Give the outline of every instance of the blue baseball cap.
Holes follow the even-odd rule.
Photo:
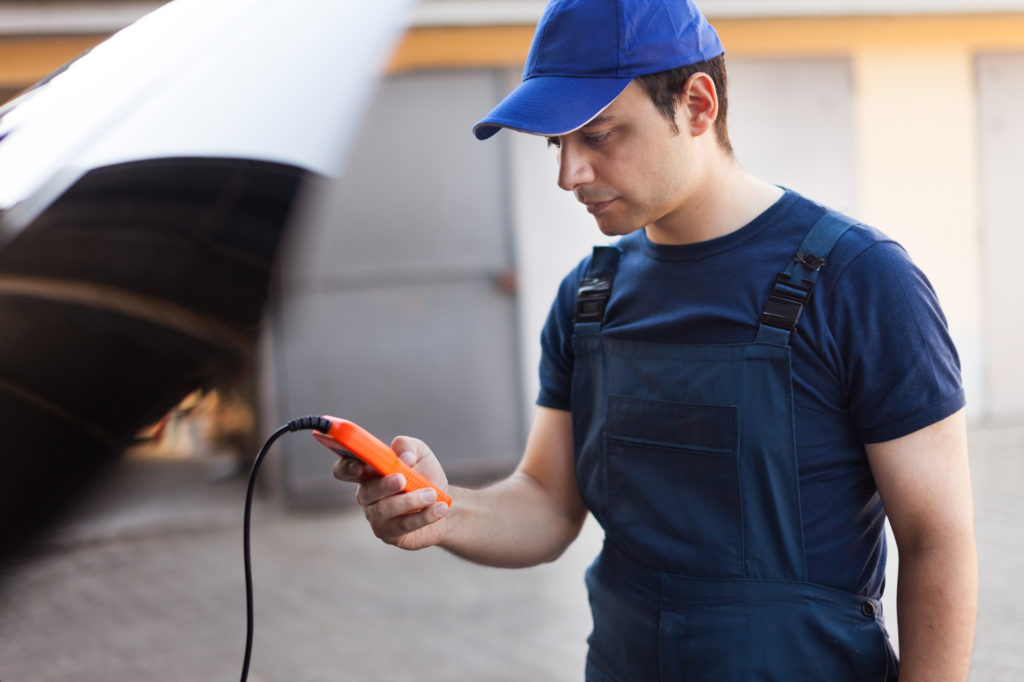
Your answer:
[[[566,134],[583,126],[610,104],[635,77],[702,62],[725,53],[719,37],[692,0],[551,0],[539,21],[525,66],[522,83],[473,128],[475,136],[483,141],[505,127],[531,133],[552,136]]]

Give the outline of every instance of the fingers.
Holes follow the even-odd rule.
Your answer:
[[[389,497],[394,496],[401,492],[406,484],[406,480],[403,474],[398,473],[384,477],[363,481],[357,490],[356,499],[359,504],[364,507],[377,503]]]
[[[432,488],[426,488],[414,490],[404,494],[396,494],[404,483],[404,477],[399,474],[382,479],[381,485],[362,485],[357,493],[357,500],[364,507],[367,518],[373,523],[420,511],[433,504],[437,501],[437,492]],[[403,479],[395,483],[391,479]]]
[[[375,535],[385,542],[407,549],[418,549],[436,544],[447,534],[447,524],[435,524],[449,513],[448,504],[438,501],[436,489],[426,488],[403,492],[407,482],[406,477],[399,473],[381,477],[370,467],[356,460],[342,459],[333,464],[333,475],[339,480],[357,483],[356,497]],[[401,436],[393,440],[391,446],[403,462],[434,482],[447,491],[447,479],[428,446],[418,439]]]
[[[416,531],[440,520],[448,514],[448,505],[437,501],[436,491],[428,488],[397,495],[390,495],[370,504],[364,505],[364,512],[376,536],[383,541],[394,544]]]
[[[413,466],[431,453],[429,447],[422,441],[418,439],[406,436],[398,436],[391,442],[391,447],[407,465]]]
[[[340,458],[333,464],[333,474],[336,479],[344,481],[355,482],[360,482],[370,474],[370,469],[357,460],[347,457]]]

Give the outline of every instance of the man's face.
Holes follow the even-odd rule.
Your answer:
[[[561,188],[572,192],[595,218],[600,230],[607,235],[623,235],[647,226],[650,239],[658,241],[659,230],[667,230],[675,211],[679,211],[693,192],[697,153],[686,130],[685,116],[677,112],[676,118],[680,133],[676,133],[643,90],[635,82],[631,84],[597,117],[581,129],[548,141],[557,148],[559,165],[558,183]]]

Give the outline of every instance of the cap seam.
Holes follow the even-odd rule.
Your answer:
[[[547,11],[545,11],[545,16],[541,18],[536,36],[534,38],[530,52],[527,57],[526,68],[533,72],[536,68],[536,59],[532,65],[530,57],[533,57],[533,45],[539,46],[543,45],[543,41],[547,31],[550,26],[550,22],[543,21],[546,17]]]

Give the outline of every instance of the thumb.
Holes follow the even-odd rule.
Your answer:
[[[391,446],[401,460],[410,466],[415,466],[418,462],[432,454],[428,446],[422,441],[418,439],[406,436],[398,436],[392,440]]]

